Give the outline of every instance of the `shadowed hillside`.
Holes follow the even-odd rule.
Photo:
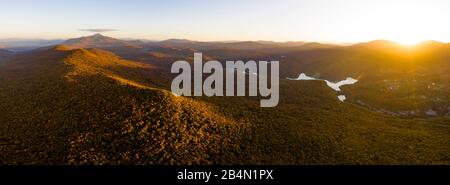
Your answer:
[[[259,108],[259,98],[222,97],[200,98],[203,100],[217,105],[228,117],[237,118],[245,117],[251,120],[252,126],[251,134],[244,135],[241,156],[248,156],[249,159],[243,159],[242,164],[448,164],[450,160],[447,154],[450,150],[448,143],[449,130],[448,119],[403,119],[374,112],[349,103],[342,103],[336,98],[336,94],[321,81],[290,81],[282,80],[280,84],[280,102],[278,106],[273,108]]]

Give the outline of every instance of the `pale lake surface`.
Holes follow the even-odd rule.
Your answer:
[[[340,87],[346,85],[350,85],[354,84],[358,82],[359,81],[351,77],[348,77],[344,80],[337,82],[333,82],[326,80],[316,78],[308,76],[304,73],[301,73],[298,78],[286,78],[289,80],[314,80],[325,81],[327,85],[328,86],[334,90],[334,91],[339,92],[341,91]],[[339,94],[338,99],[343,102],[346,100],[346,96],[344,95],[340,95]]]

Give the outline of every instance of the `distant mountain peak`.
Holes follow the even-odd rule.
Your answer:
[[[424,41],[418,44],[418,46],[444,46],[445,44],[445,43],[433,40],[426,40],[428,41]]]
[[[0,56],[5,56],[13,54],[13,52],[5,49],[1,49],[0,47]]]
[[[98,37],[103,37],[103,35],[99,33],[97,33],[91,36]]]
[[[111,37],[105,36],[99,33],[96,33],[96,34],[89,36],[71,39],[67,40],[62,44],[68,46],[66,47],[75,48],[100,48],[121,47],[137,47],[136,42],[132,42],[118,39]]]
[[[57,45],[52,48],[51,49],[58,51],[66,51],[71,50],[71,48],[65,45]]]
[[[398,45],[398,44],[392,41],[379,39],[380,40],[375,40],[367,42],[364,44],[375,45]]]
[[[187,39],[183,39],[171,38],[173,39],[169,39],[161,41],[163,43],[189,43],[194,42],[196,41],[192,41]]]
[[[400,47],[401,45],[392,41],[387,40],[383,40],[379,39],[381,40],[375,40],[367,42],[359,43],[352,46],[359,47],[377,48],[387,48],[396,47]]]

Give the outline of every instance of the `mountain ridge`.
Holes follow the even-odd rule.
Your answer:
[[[15,52],[10,51],[6,49],[1,49],[0,47],[0,56],[10,55],[14,53]]]
[[[100,34],[94,34],[94,35],[77,38],[67,40],[61,44],[64,45],[74,48],[99,48],[118,47],[139,47],[132,41],[126,41],[118,39],[112,37],[104,36]]]

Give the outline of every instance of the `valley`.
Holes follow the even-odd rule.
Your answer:
[[[0,52],[0,164],[136,164],[324,164],[450,164],[449,152],[450,124],[450,45],[446,43],[427,42],[412,48],[404,48],[388,41],[376,41],[348,46],[327,45],[318,43],[294,42],[279,43],[254,41],[225,43],[219,42],[202,42],[176,39],[151,42],[122,40],[97,34],[92,36],[71,39],[59,45],[45,46],[30,50],[17,52]],[[221,61],[230,60],[280,61],[279,104],[271,108],[259,107],[261,97],[192,97],[174,96],[170,90],[171,82],[177,76],[170,71],[173,62],[184,59],[192,68],[194,64],[194,52],[202,52],[204,61],[213,60]],[[253,71],[248,71],[247,76],[260,73]]]

